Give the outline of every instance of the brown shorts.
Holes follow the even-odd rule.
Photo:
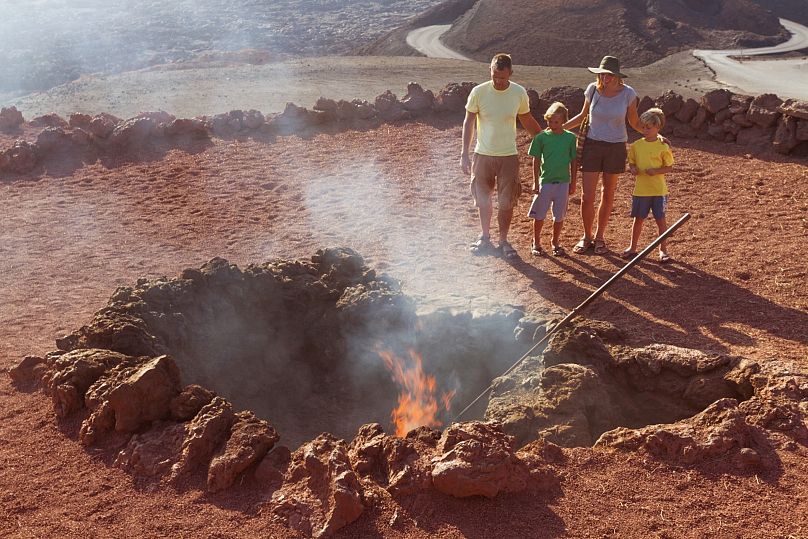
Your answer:
[[[477,207],[491,207],[491,194],[496,186],[497,191],[498,209],[508,211],[516,206],[522,189],[519,177],[519,162],[518,155],[506,156],[490,156],[474,153],[472,163],[472,173],[470,187]]]
[[[584,145],[581,170],[584,172],[603,172],[609,174],[619,174],[625,172],[627,156],[626,142],[610,143],[586,138]]]

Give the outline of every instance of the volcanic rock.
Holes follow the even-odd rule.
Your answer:
[[[751,430],[738,406],[736,399],[722,399],[709,406],[706,410],[687,420],[670,425],[653,425],[640,429],[619,428],[605,433],[598,440],[594,447],[606,447],[628,451],[643,451],[663,460],[691,464],[726,455],[731,452],[739,452],[741,448],[749,446],[753,439]]]
[[[201,409],[208,404],[216,395],[214,392],[195,384],[192,384],[185,387],[180,394],[173,398],[170,404],[171,417],[176,420],[182,421],[189,420],[196,416]]]
[[[149,137],[156,132],[158,123],[154,118],[148,117],[136,117],[127,120],[117,125],[109,136],[110,143],[117,146],[125,147],[142,143],[148,140]]]
[[[456,112],[463,111],[472,88],[477,84],[469,81],[459,83],[449,83],[439,92],[435,99],[434,109],[439,112]]]
[[[752,96],[743,95],[739,94],[732,94],[730,99],[729,110],[733,115],[738,114],[745,114],[748,110],[753,98]]]
[[[262,460],[255,470],[254,476],[259,481],[268,484],[279,484],[283,482],[283,478],[286,471],[291,460],[291,451],[285,446],[280,446],[276,445]]]
[[[497,425],[478,422],[454,424],[445,430],[437,447],[440,455],[433,459],[432,479],[434,487],[440,492],[456,497],[465,497],[479,495],[492,498],[500,492],[516,492],[522,490],[527,486],[529,471],[527,467],[515,454],[513,437],[506,435]]]
[[[710,114],[707,109],[703,106],[699,106],[690,122],[690,126],[695,130],[699,131],[707,120]]]
[[[771,143],[774,133],[774,128],[762,128],[756,125],[752,127],[742,129],[737,133],[736,141],[739,145],[763,148],[769,147]]]
[[[52,152],[64,149],[72,143],[72,137],[61,128],[57,127],[48,127],[39,133],[36,140],[36,145],[39,150],[43,152]]]
[[[30,172],[36,167],[38,159],[37,148],[35,145],[23,140],[16,140],[12,146],[0,154],[0,162],[2,166],[0,170],[7,170],[11,172],[23,174]]]
[[[110,136],[115,129],[117,125],[121,120],[110,114],[103,113],[93,117],[87,129],[96,137],[104,139]]]
[[[93,119],[93,117],[87,114],[79,113],[72,113],[68,118],[68,123],[70,128],[80,128],[85,130],[89,130],[89,126]]]
[[[259,111],[254,109],[250,109],[244,113],[243,120],[243,124],[247,129],[256,130],[260,128],[265,122],[265,118],[263,114]]]
[[[89,324],[70,334],[57,340],[57,346],[62,350],[72,350],[80,348],[101,348],[114,351],[133,356],[155,356],[164,352],[156,337],[149,332],[143,319],[128,313],[112,309],[100,311]]]
[[[164,419],[170,416],[170,405],[172,400],[180,391],[179,372],[175,363],[170,357],[165,355],[156,357],[134,367],[119,365],[108,370],[86,391],[86,406],[92,413],[82,424],[80,438],[83,444],[88,446],[96,444],[101,436],[113,429],[120,434],[133,432],[152,421]]]
[[[155,421],[150,429],[133,435],[127,444],[117,455],[114,464],[118,468],[141,477],[160,477],[166,475],[177,461],[181,453],[183,441],[185,434],[185,426],[181,423],[166,421]]]
[[[357,477],[351,467],[345,443],[329,434],[323,434],[314,440],[302,446],[293,453],[283,484],[272,496],[272,513],[275,519],[307,536],[320,537],[328,536],[358,518],[364,510],[362,499],[363,490]]]
[[[745,113],[735,113],[731,118],[732,122],[739,126],[739,127],[744,128],[751,127],[755,125],[748,117]]]
[[[808,120],[808,101],[793,99],[788,99],[778,107],[778,111],[782,114],[804,120]]]
[[[298,106],[292,103],[287,103],[283,113],[267,116],[265,125],[261,128],[271,133],[287,134],[296,133],[311,128],[322,125],[327,119],[327,115],[321,111],[311,110]]]
[[[409,82],[407,86],[407,93],[401,101],[403,108],[416,116],[423,114],[431,110],[434,100],[434,95],[432,91],[423,89],[417,82]]]
[[[548,88],[539,95],[539,102],[538,106],[539,116],[542,117],[551,104],[557,101],[561,102],[567,107],[570,117],[575,115],[582,109],[585,99],[583,89],[573,86],[566,85]]]
[[[676,119],[686,124],[690,122],[693,118],[698,110],[699,106],[698,102],[691,98],[688,98],[682,105],[675,115]]]
[[[20,385],[26,385],[31,383],[40,381],[47,370],[47,366],[44,358],[36,356],[25,356],[17,365],[8,370],[13,383]]]
[[[783,154],[787,154],[799,144],[796,134],[798,123],[797,118],[790,116],[781,116],[773,139],[772,144],[776,152]]]
[[[774,94],[762,94],[754,98],[751,102],[747,114],[747,118],[758,126],[763,128],[767,128],[775,126],[780,115],[778,107],[784,102]]]
[[[376,97],[374,105],[381,119],[389,122],[402,120],[409,117],[409,113],[399,101],[396,95],[389,90]]]
[[[3,107],[0,110],[0,130],[12,130],[17,128],[24,123],[24,119],[22,113],[17,110],[15,106]]]
[[[211,461],[208,471],[207,485],[209,491],[214,492],[221,491],[233,485],[238,475],[249,467],[263,458],[280,438],[273,427],[263,420],[256,418],[252,412],[244,411],[236,414],[236,420],[232,427],[231,432],[222,452]]]
[[[709,92],[702,96],[701,103],[711,114],[715,114],[729,106],[732,94],[729,90],[723,89],[716,89]]]
[[[33,118],[29,123],[30,126],[35,127],[47,127],[67,129],[70,125],[62,117],[54,113],[50,113]]]
[[[190,473],[202,466],[207,466],[215,452],[225,441],[236,418],[230,403],[220,397],[215,397],[211,402],[202,408],[193,420],[185,425],[185,433],[181,450],[181,456],[171,469],[171,478],[176,479],[185,474]]]
[[[435,450],[441,432],[425,427],[420,427],[412,431],[404,438],[399,438],[385,434],[380,424],[366,424],[360,428],[349,447],[349,455],[353,468],[360,477],[366,478],[383,487],[394,496],[406,496],[430,489],[432,485],[430,460],[435,454]]]
[[[195,118],[191,119],[182,118],[178,118],[167,124],[165,128],[165,135],[173,137],[187,137],[193,139],[199,139],[208,138],[209,134],[204,121]]]
[[[679,94],[671,90],[666,92],[656,100],[656,105],[663,110],[666,116],[671,116],[677,113],[681,109],[684,104],[684,98]],[[711,110],[708,105],[708,110]]]
[[[654,100],[648,96],[643,96],[639,101],[637,107],[638,114],[641,114],[651,108],[655,106],[656,104]]]
[[[808,120],[798,120],[797,124],[797,128],[795,134],[796,139],[799,141],[804,141],[808,140]]]
[[[44,386],[49,393],[53,402],[54,409],[58,417],[65,417],[85,406],[85,395],[89,388],[106,372],[116,366],[132,366],[137,364],[138,359],[105,349],[79,349],[54,356],[45,356],[49,367],[42,379]]]

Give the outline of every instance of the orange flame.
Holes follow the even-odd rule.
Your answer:
[[[438,402],[435,395],[436,382],[434,376],[426,375],[423,370],[422,357],[414,349],[409,349],[409,361],[398,357],[392,351],[379,349],[377,351],[384,361],[394,380],[401,388],[398,398],[398,405],[391,413],[391,419],[396,428],[396,436],[403,437],[411,430],[419,426],[438,427],[442,424],[436,417],[439,410]],[[456,391],[442,393],[440,398],[444,410],[449,411],[451,401]]]

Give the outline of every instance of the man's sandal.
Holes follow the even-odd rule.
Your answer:
[[[659,261],[661,264],[665,264],[670,262],[673,260],[671,256],[669,254],[665,253],[660,253],[659,257]]]
[[[566,256],[567,253],[563,247],[559,245],[560,246],[553,246],[552,249],[552,255],[556,257],[561,257]]]
[[[536,246],[534,243],[531,248],[531,254],[534,256],[538,257],[543,256],[546,254],[542,247],[540,246]]]
[[[512,259],[517,257],[517,251],[511,246],[509,242],[505,241],[501,241],[499,245],[499,249],[503,257],[507,259]]]
[[[584,237],[580,239],[578,243],[573,247],[573,252],[577,254],[582,254],[586,252],[594,246],[592,240]]]
[[[624,259],[630,260],[634,259],[637,255],[638,254],[636,251],[632,251],[627,249],[621,252],[620,257]]]
[[[604,240],[600,239],[595,239],[593,242],[594,249],[594,253],[600,255],[605,254],[609,252],[609,250]]]
[[[494,248],[489,238],[482,235],[476,242],[472,243],[470,247],[470,251],[472,254],[479,255],[489,253],[494,251]]]

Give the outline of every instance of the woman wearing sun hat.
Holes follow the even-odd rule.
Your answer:
[[[627,156],[626,144],[627,140],[626,120],[635,130],[640,131],[637,108],[638,100],[635,90],[622,82],[626,75],[620,72],[619,60],[612,56],[604,56],[598,68],[588,67],[589,71],[597,75],[596,80],[585,89],[585,102],[580,113],[565,123],[564,128],[569,129],[579,126],[587,114],[589,115],[589,130],[585,141],[581,165],[582,175],[582,194],[581,213],[584,231],[583,236],[573,249],[574,253],[583,253],[592,248],[597,255],[609,252],[604,239],[614,201],[614,196],[619,175],[625,171]],[[603,186],[601,198],[597,213],[597,227],[593,230],[595,219],[595,199],[598,180],[602,176]]]

